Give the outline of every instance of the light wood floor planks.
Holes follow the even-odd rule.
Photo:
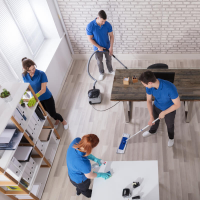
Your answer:
[[[63,136],[43,195],[42,200],[87,200],[81,194],[78,198],[75,193],[75,188],[69,181],[66,163],[66,153],[69,145],[75,137],[81,137],[86,134],[91,133],[97,134],[101,141],[98,146],[94,149],[93,154],[99,158],[106,160],[126,161],[131,160],[158,160],[159,168],[159,180],[160,200],[200,200],[200,103],[195,101],[193,109],[193,116],[190,123],[186,124],[184,118],[184,108],[182,103],[181,107],[177,112],[175,120],[175,144],[173,148],[167,147],[168,137],[165,123],[162,121],[158,130],[157,134],[147,138],[143,138],[141,134],[131,139],[128,144],[125,155],[120,155],[116,154],[116,150],[120,142],[122,133],[124,132],[133,134],[142,128],[147,125],[149,117],[146,102],[134,102],[132,105],[132,119],[129,124],[125,124],[122,101],[113,108],[104,112],[97,112],[89,105],[87,93],[89,89],[92,89],[93,82],[88,75],[86,70],[87,64],[86,60],[75,61],[65,83],[62,94],[57,103],[57,110],[66,118],[69,123],[69,130],[63,131],[62,125],[59,126],[58,131]],[[141,60],[127,61],[121,60],[128,68],[147,68],[149,65],[160,62],[168,64],[169,68],[200,68],[200,60]],[[98,109],[105,109],[116,103],[109,100],[112,86],[113,76],[106,74],[104,81],[97,83],[96,86],[100,90],[103,95],[103,100],[101,104],[94,106]],[[96,62],[92,60],[90,67],[91,74],[98,78],[98,70]],[[113,63],[114,69],[124,67],[114,60]]]

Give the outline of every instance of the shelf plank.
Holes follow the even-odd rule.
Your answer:
[[[44,161],[48,166],[49,167],[51,167],[51,165],[48,160],[44,157],[43,159]]]
[[[7,191],[6,190],[5,195],[27,195],[27,193],[23,191]]]
[[[43,129],[52,129],[52,127],[50,126],[43,126]]]
[[[49,166],[47,165],[41,165],[41,168],[49,168]]]
[[[0,186],[16,186],[19,185],[11,181],[0,181]]]

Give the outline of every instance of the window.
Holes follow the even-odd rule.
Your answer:
[[[0,38],[0,84],[5,81],[22,80],[22,67],[21,60],[23,57],[27,57],[33,59],[35,55],[43,43],[45,39],[36,17],[30,5],[28,0],[0,0],[0,33],[1,31]],[[8,75],[10,72],[12,75]]]

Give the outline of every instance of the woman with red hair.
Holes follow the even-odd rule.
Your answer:
[[[67,160],[68,173],[71,183],[76,187],[77,195],[80,195],[81,193],[85,196],[89,198],[91,197],[92,191],[93,190],[89,189],[90,183],[90,179],[93,179],[97,177],[101,177],[105,179],[105,180],[109,178],[110,174],[109,173],[105,173],[93,172],[91,166],[89,159],[95,162],[100,166],[101,166],[101,159],[96,158],[96,157],[91,154],[93,148],[97,146],[99,142],[99,138],[94,134],[83,135],[82,140],[81,138],[77,138],[73,140],[69,147],[67,151],[66,162]]]

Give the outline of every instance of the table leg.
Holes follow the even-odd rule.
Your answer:
[[[123,101],[124,110],[125,120],[126,123],[129,123],[129,116],[130,106],[131,102],[129,101]]]
[[[192,110],[194,101],[186,101],[184,102],[185,106],[185,117],[186,123],[189,123],[191,120],[192,114]]]

